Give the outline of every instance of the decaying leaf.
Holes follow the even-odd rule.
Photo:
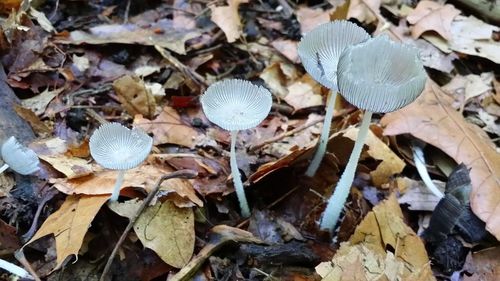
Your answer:
[[[152,121],[142,117],[141,115],[136,115],[134,121],[134,125],[148,133],[152,133],[154,142],[155,145],[166,144],[166,143],[175,144],[191,148],[194,148],[196,144],[195,139],[200,135],[188,122],[181,120],[181,118],[175,109],[166,105],[160,114]]]
[[[379,13],[380,7],[382,0],[350,0],[350,4],[348,10],[346,18],[355,18],[361,22],[368,24],[377,21],[377,14]]]
[[[485,249],[471,254],[470,257],[471,268],[467,270],[473,271],[473,276],[464,275],[464,281],[468,281],[497,280],[500,275],[500,259],[498,258],[500,255],[500,247],[499,246],[491,248]]]
[[[423,243],[410,227],[403,222],[403,215],[395,196],[391,195],[388,199],[373,208],[358,226],[348,242],[343,243],[331,261],[322,263],[316,267],[316,272],[323,277],[322,281],[345,280],[427,280],[435,280],[433,275],[425,248]]]
[[[423,93],[415,102],[400,110],[386,115],[382,118],[381,123],[385,128],[384,135],[396,135],[408,133],[439,148],[451,157],[458,163],[463,163],[470,169],[470,175],[472,182],[471,205],[472,209],[477,216],[486,222],[487,229],[500,240],[500,194],[499,190],[500,184],[500,158],[495,146],[485,133],[477,126],[469,123],[456,111],[451,107],[452,99],[448,96],[433,81],[428,81]]]
[[[219,26],[222,30],[226,36],[228,42],[230,43],[234,42],[241,36],[242,30],[242,25],[238,10],[240,3],[248,3],[248,0],[227,0],[228,6],[221,6],[209,5],[212,13],[211,20]]]
[[[117,171],[105,170],[106,171],[96,172],[91,175],[74,179],[55,179],[51,180],[55,188],[64,193],[69,194],[86,194],[90,195],[103,194],[109,194],[112,192],[117,175]],[[142,188],[148,191],[152,190],[157,180],[162,176],[171,172],[171,169],[148,164],[144,164],[136,168],[130,170],[126,172],[122,187],[129,187]],[[176,205],[183,207],[198,205],[202,206],[203,202],[198,198],[190,182],[182,179],[172,179],[164,181],[161,188],[161,192],[174,201]],[[173,196],[174,192],[177,196]]]
[[[194,214],[192,208],[178,208],[171,201],[166,201],[146,208],[134,224],[134,230],[141,243],[146,247],[154,250],[164,262],[176,268],[181,268],[189,262],[194,250],[195,235],[194,228]],[[133,200],[122,203],[116,203],[110,204],[110,208],[119,215],[130,218],[136,213],[143,201]]]
[[[408,14],[407,19],[408,22],[413,25],[411,28],[412,35],[415,39],[421,36],[425,31],[434,31],[447,40],[452,38],[451,24],[455,17],[460,14],[460,10],[456,9],[453,5],[447,4],[444,6],[436,2],[425,0],[419,2],[416,8]]]
[[[320,8],[314,9],[307,7],[298,7],[300,8],[296,11],[297,19],[300,24],[301,33],[304,34],[312,30],[316,27],[322,24],[326,23],[330,21],[330,16],[331,10],[326,11]]]
[[[397,200],[401,204],[408,204],[408,209],[418,211],[433,211],[441,198],[438,197],[432,193],[422,181],[417,181],[404,177],[402,178],[397,178],[396,180],[398,188],[400,191],[404,190],[404,194]],[[445,188],[445,183],[437,180],[433,180],[434,184],[443,192]]]
[[[60,88],[52,90],[50,90],[47,88],[41,93],[29,99],[26,99],[22,101],[22,106],[31,110],[37,115],[39,116],[43,114],[44,113],[47,106],[56,96],[62,92],[65,88]]]
[[[93,219],[104,203],[109,199],[109,195],[85,196],[87,195],[73,195],[67,197],[65,201],[58,211],[55,212],[47,218],[38,231],[25,246],[47,235],[52,234],[54,235],[56,243],[57,256],[55,269],[60,268],[67,257],[71,255],[78,255],[79,250],[82,245],[84,237]]]
[[[300,75],[300,74],[293,64],[288,63],[281,61],[277,61],[265,68],[260,75],[260,78],[264,80],[266,84],[273,94],[280,98],[284,98],[288,94],[287,85],[291,83],[297,79]]]
[[[298,42],[296,41],[289,40],[285,39],[276,39],[271,42],[271,45],[283,55],[292,62],[294,63],[298,63],[301,61],[300,60],[297,49]]]
[[[287,94],[283,99],[296,110],[302,109],[304,108],[323,105],[322,87],[312,77],[308,75],[304,75],[303,77],[297,80],[291,84],[287,87]]]
[[[118,96],[119,101],[128,113],[132,116],[139,114],[141,114],[146,117],[151,119],[155,116],[156,103],[155,99],[151,92],[147,88],[144,83],[140,78],[127,75],[117,80],[113,83],[113,87]]]

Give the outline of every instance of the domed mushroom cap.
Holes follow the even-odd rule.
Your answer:
[[[203,110],[206,116],[211,122],[228,131],[248,129],[256,126],[264,120],[269,113],[272,105],[272,98],[271,94],[266,88],[255,85],[248,81],[237,79],[229,79],[212,84],[205,92],[200,99]]]
[[[338,92],[337,81],[337,66],[339,58],[343,50],[352,45],[368,40],[370,36],[365,30],[353,23],[343,20],[326,23],[319,26],[308,33],[302,38],[298,46],[298,52],[305,69],[313,78],[324,86]]]
[[[418,57],[416,49],[390,40],[387,36],[380,36],[346,49],[341,55],[338,66],[338,83],[341,95],[348,101],[359,108],[375,112],[391,112],[399,109],[414,101],[423,92],[427,76],[422,64]]]
[[[97,163],[106,168],[116,170],[125,170],[133,168],[137,166],[146,159],[152,149],[153,139],[141,130],[137,129],[130,130],[118,123],[107,123],[100,126],[92,135],[89,143],[91,155]]]
[[[1,151],[2,159],[11,169],[20,174],[25,175],[31,174],[39,170],[39,161],[38,157],[34,151],[24,146],[18,142],[14,136],[12,136],[2,144]]]

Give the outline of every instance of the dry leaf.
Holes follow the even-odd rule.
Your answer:
[[[420,239],[403,220],[403,215],[395,196],[391,195],[388,199],[373,208],[358,226],[348,242],[343,243],[331,261],[322,263],[316,267],[317,273],[321,275],[324,281],[343,280],[428,280],[435,280],[430,265],[424,245]],[[391,246],[392,251],[386,250],[387,246]]]
[[[42,225],[38,231],[25,246],[47,235],[52,234],[54,235],[56,243],[57,258],[56,260],[57,264],[54,270],[60,268],[67,257],[71,255],[78,255],[79,250],[82,245],[84,237],[93,219],[104,203],[109,199],[109,195],[92,196],[80,195],[73,195],[67,197],[60,209],[50,215]]]
[[[304,75],[302,78],[294,82],[287,87],[288,94],[283,99],[296,110],[310,107],[323,105],[323,97],[321,94],[322,86],[313,79],[308,75]]]
[[[381,0],[351,0],[350,3],[347,14],[347,19],[354,18],[365,24],[369,24],[377,21],[377,17],[376,12],[378,14],[380,10]]]
[[[239,5],[242,3],[248,3],[248,0],[227,0],[229,6],[221,6],[217,7],[214,5],[208,5],[212,13],[211,20],[219,26],[222,30],[226,36],[229,43],[235,42],[242,34],[242,26],[240,17],[238,11]]]
[[[119,101],[128,113],[132,116],[139,114],[151,119],[155,116],[156,103],[155,99],[151,92],[147,89],[144,83],[140,78],[127,75],[120,78],[113,83],[113,87],[118,96]]]
[[[397,200],[401,204],[407,204],[409,210],[420,211],[433,211],[441,198],[438,197],[432,193],[426,185],[422,181],[418,181],[414,180],[405,177],[403,178],[397,178],[396,180],[398,188],[400,191],[404,188],[404,194]],[[437,180],[433,180],[433,182],[441,191],[445,191],[445,183]]]
[[[429,80],[423,93],[415,102],[400,110],[386,115],[382,118],[381,123],[385,127],[384,135],[396,135],[409,133],[418,138],[441,149],[458,163],[464,163],[469,169],[473,187],[471,195],[471,206],[474,213],[486,223],[488,230],[500,240],[500,195],[499,191],[500,181],[500,158],[495,146],[485,133],[478,127],[465,121],[463,117],[451,107],[452,99],[448,96],[433,82]]]
[[[140,128],[146,132],[153,134],[154,145],[167,144],[165,143],[175,144],[191,148],[194,148],[196,144],[195,139],[200,135],[190,124],[183,121],[175,109],[166,105],[160,114],[152,121],[142,117],[141,115],[136,115],[133,122],[134,126]]]
[[[284,98],[288,94],[287,85],[291,83],[297,79],[300,74],[294,65],[286,62],[278,61],[268,66],[263,70],[259,76],[263,80],[264,80],[267,86],[273,94],[279,98]]]
[[[300,6],[296,12],[297,19],[300,25],[301,34],[305,34],[320,25],[326,23],[330,21],[330,16],[331,10],[326,11],[320,8],[316,9],[312,9],[308,7]]]
[[[55,188],[64,193],[69,194],[86,194],[90,195],[101,194],[110,194],[113,190],[117,175],[117,171],[109,170],[97,172],[92,175],[75,179],[55,179],[51,180]],[[144,164],[136,168],[129,170],[125,173],[124,181],[121,188],[130,187],[143,188],[149,192],[153,189],[156,182],[160,177],[171,172],[171,169],[159,167],[155,165]],[[183,207],[198,205],[203,207],[203,202],[198,198],[190,182],[182,179],[172,179],[164,181],[161,188],[161,192],[168,194],[174,193],[178,196],[171,197],[177,205]]]
[[[293,63],[300,63],[300,60],[297,49],[298,42],[286,39],[276,39],[271,42],[272,46]]]
[[[380,186],[388,182],[391,177],[402,172],[405,166],[404,161],[397,156],[385,143],[376,136],[373,132],[369,131],[365,143],[368,147],[367,153],[375,160],[381,161],[375,170],[371,171],[370,174],[372,178],[372,181],[375,186]],[[342,136],[347,137],[354,141],[356,140],[359,129],[357,128],[351,127],[343,132]]]
[[[37,135],[47,135],[51,133],[51,129],[44,123],[40,120],[38,116],[31,110],[18,105],[14,105],[13,108],[19,116],[29,123],[29,124],[33,130]]]
[[[413,25],[410,29],[413,37],[415,39],[421,36],[423,32],[434,31],[447,40],[452,38],[451,24],[455,17],[460,14],[460,10],[456,9],[453,5],[447,4],[444,6],[436,2],[425,0],[419,2],[416,8],[408,14],[407,19],[408,22]]]
[[[40,116],[44,113],[47,106],[56,96],[62,92],[65,88],[61,88],[50,91],[48,88],[41,93],[40,94],[28,99],[22,100],[22,106],[31,110],[37,115]]]
[[[194,214],[192,208],[178,208],[171,201],[166,201],[146,208],[134,224],[134,231],[141,242],[144,246],[153,250],[166,263],[177,268],[181,268],[188,263],[193,253],[195,240],[194,221]],[[109,205],[113,211],[122,216],[130,218],[134,216],[142,202],[137,200],[131,200],[123,203],[113,203]]]
[[[472,263],[473,274],[472,276],[464,275],[464,281],[485,281],[492,280],[490,281],[498,280],[498,276],[500,276],[500,247],[497,247],[485,249],[471,254],[470,263]]]

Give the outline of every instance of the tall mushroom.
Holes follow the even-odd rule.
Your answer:
[[[39,161],[38,157],[34,151],[24,146],[18,142],[14,136],[12,136],[8,139],[2,144],[1,149],[1,155],[4,162],[4,165],[0,167],[0,173],[1,173],[10,167],[11,169],[20,174],[25,175],[31,174],[39,170]]]
[[[325,119],[318,144],[319,144],[314,156],[306,172],[306,176],[313,177],[319,167],[325,153],[330,130],[331,120],[333,116],[335,100],[338,91],[337,80],[337,66],[339,58],[343,50],[350,46],[367,40],[370,38],[369,34],[360,27],[350,22],[343,20],[337,20],[319,26],[304,36],[301,40],[298,46],[298,53],[307,72],[317,81],[324,86],[330,89],[330,93],[327,101]]]
[[[350,190],[354,177],[356,168],[368,130],[373,112],[385,113],[397,110],[414,101],[423,91],[427,77],[424,69],[415,49],[402,44],[391,41],[387,36],[380,36],[350,47],[343,52],[338,62],[338,84],[340,92],[347,101],[365,111],[355,144],[345,169],[328,203],[321,221],[321,228],[329,230],[333,229],[339,217]]]
[[[114,170],[118,170],[118,174],[112,194],[109,201],[117,201],[126,170],[134,168],[146,159],[152,149],[153,139],[141,130],[137,129],[129,129],[118,123],[105,123],[98,128],[92,135],[89,142],[90,150],[92,156],[97,163],[106,168]]]
[[[236,139],[238,131],[253,128],[263,121],[269,113],[272,105],[272,97],[270,92],[263,87],[255,85],[248,81],[236,79],[229,79],[212,84],[200,98],[203,110],[207,118],[213,123],[226,130],[231,131],[230,163],[233,180],[242,215],[244,217],[250,216],[250,211],[237,165],[235,149]]]

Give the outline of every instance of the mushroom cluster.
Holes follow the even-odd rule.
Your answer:
[[[320,83],[332,90],[338,90],[345,100],[365,111],[354,146],[345,169],[328,203],[322,218],[320,228],[332,231],[337,222],[353,182],[357,164],[361,153],[371,120],[372,113],[384,113],[398,110],[412,102],[422,93],[427,77],[422,64],[415,49],[406,45],[392,41],[386,36],[371,38],[360,28],[346,21],[336,21],[319,27],[305,36],[302,40],[298,50],[306,70]],[[313,176],[319,166],[326,147],[332,114],[333,101],[329,101],[319,147],[305,175]]]

